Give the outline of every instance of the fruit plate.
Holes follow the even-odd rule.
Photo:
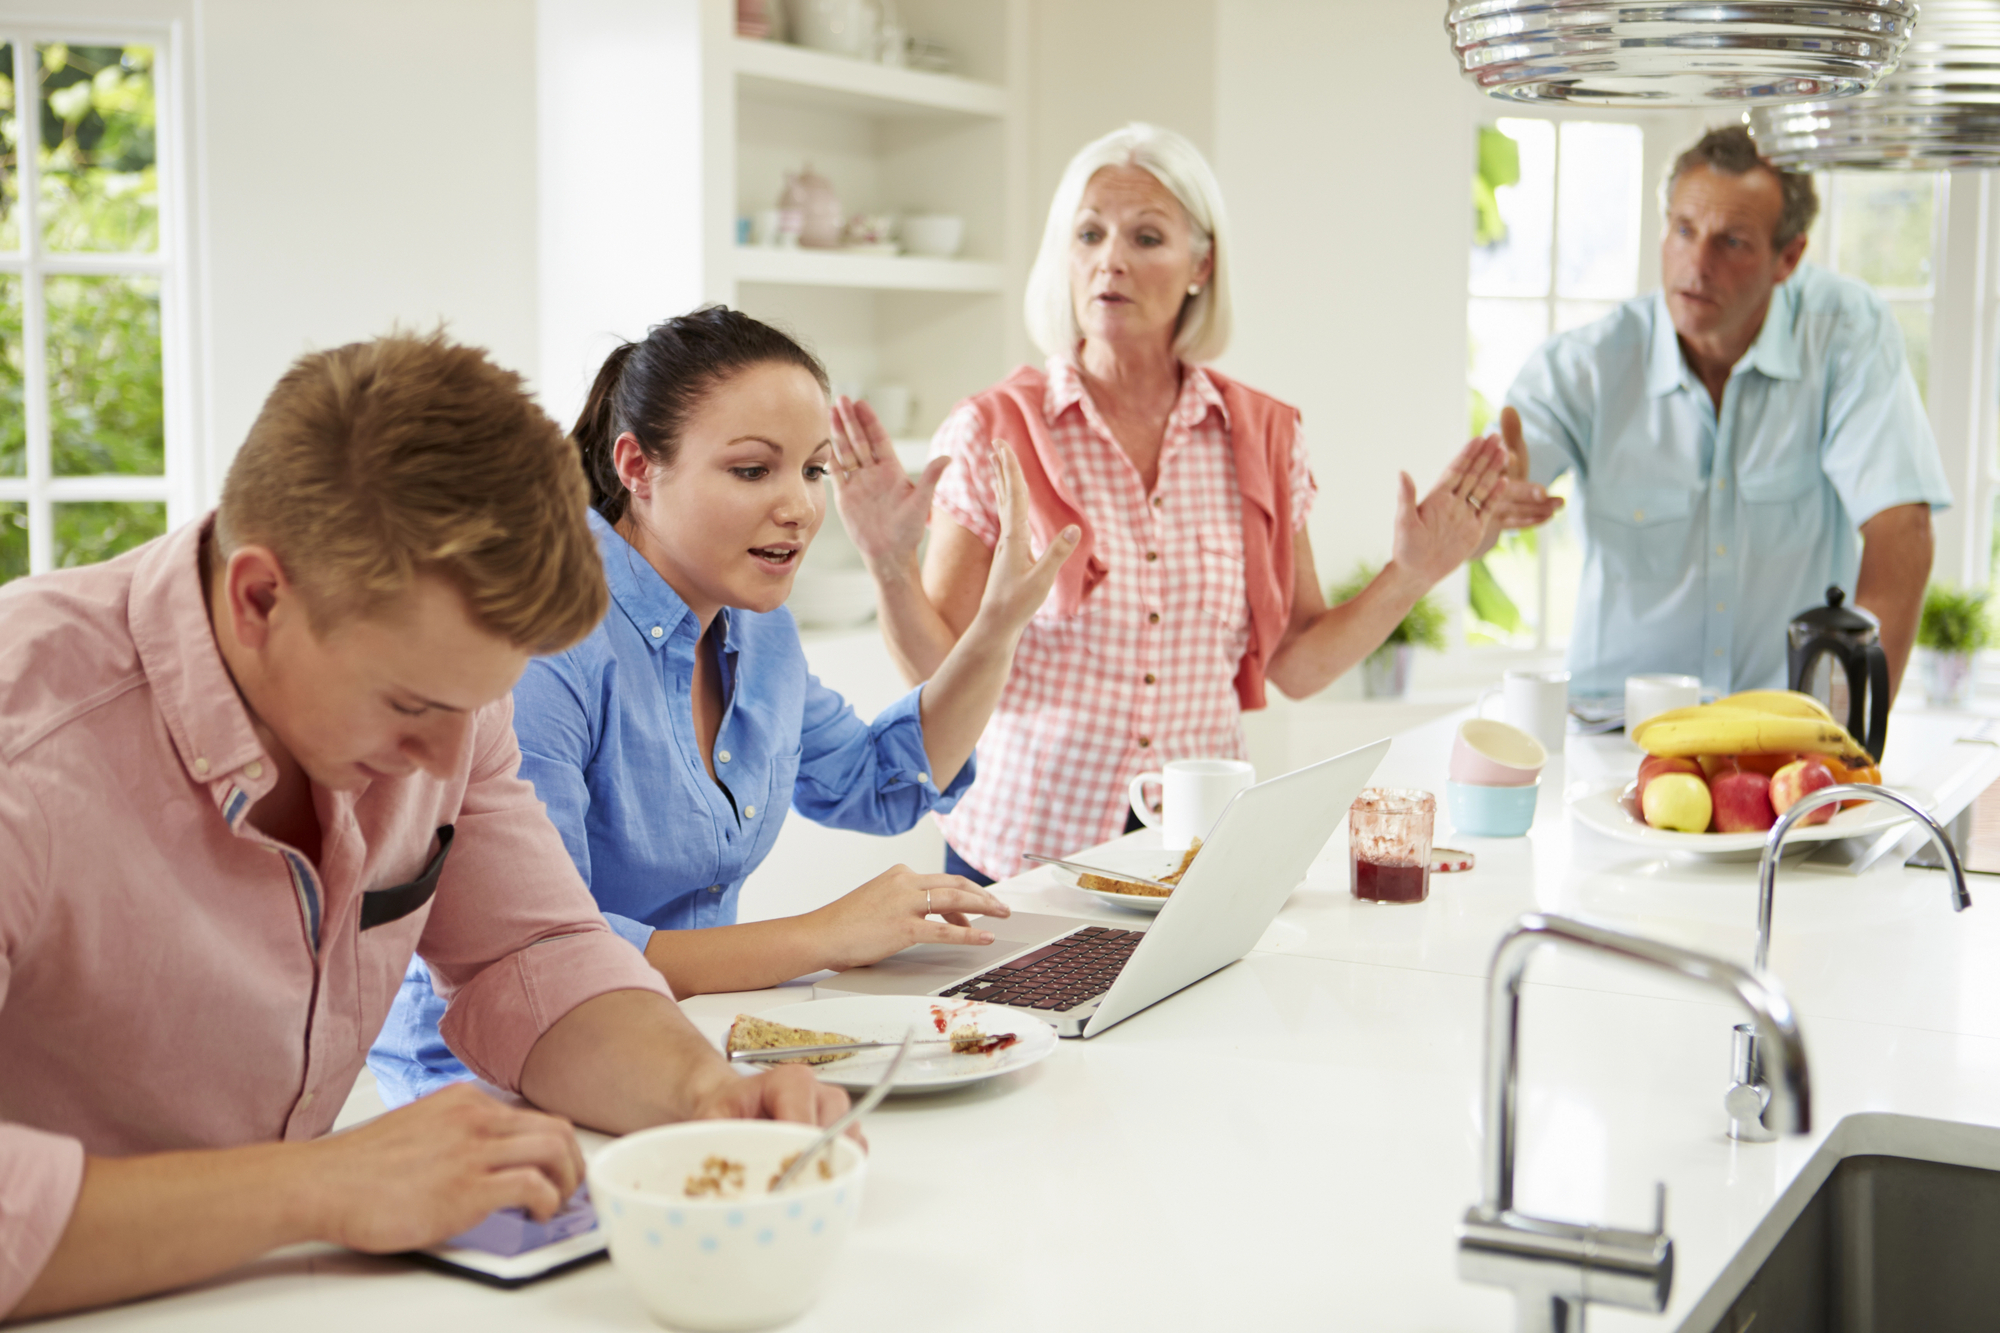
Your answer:
[[[1602,834],[1661,852],[1678,852],[1709,856],[1754,857],[1762,852],[1767,836],[1764,832],[1717,833],[1688,833],[1652,828],[1633,816],[1621,798],[1630,779],[1609,779],[1591,785],[1569,798],[1568,808],[1575,819]],[[1786,838],[1786,845],[1871,835],[1910,819],[1906,811],[1879,801],[1840,811],[1828,823],[1795,828]],[[1928,810],[1935,803],[1929,794],[1898,785],[1894,789]]]

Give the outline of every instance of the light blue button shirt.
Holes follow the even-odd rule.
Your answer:
[[[930,811],[950,811],[976,775],[970,757],[942,792],[931,778],[922,734],[919,687],[864,724],[840,696],[810,675],[791,613],[725,610],[721,663],[726,702],[714,745],[715,778],[705,768],[693,726],[692,685],[701,627],[677,593],[594,511],[591,515],[613,603],[597,630],[568,652],[532,661],[513,694],[523,776],[532,782],[612,929],[642,950],[656,929],[686,929],[734,924],[740,888],[774,844],[788,807],[824,825],[880,835],[904,832]],[[397,1105],[469,1075],[437,1034],[444,1007],[420,958],[415,959],[369,1060],[387,1103]]]
[[[1585,560],[1569,659],[1576,695],[1618,694],[1630,673],[1673,672],[1698,676],[1715,693],[1786,685],[1786,624],[1799,611],[1822,604],[1829,583],[1853,593],[1861,556],[1857,527],[1887,507],[1920,502],[1944,508],[1952,499],[1934,438],[1905,359],[1901,334],[1886,303],[1858,282],[1803,264],[1775,292],[1760,336],[1731,373],[1718,414],[1705,387],[1684,360],[1663,294],[1637,298],[1593,324],[1558,335],[1538,349],[1513,383],[1506,400],[1520,412],[1534,480],[1545,483],[1574,471]]]

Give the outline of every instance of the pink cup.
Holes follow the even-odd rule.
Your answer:
[[[1476,718],[1461,724],[1454,739],[1449,766],[1450,780],[1463,784],[1482,786],[1527,786],[1536,783],[1548,757],[1547,750],[1535,737],[1523,729],[1496,720]]]

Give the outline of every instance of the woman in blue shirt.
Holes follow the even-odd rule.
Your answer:
[[[774,843],[788,806],[831,826],[887,835],[909,829],[929,810],[949,810],[973,779],[972,749],[1003,686],[1016,642],[1076,542],[1072,527],[1035,560],[1029,548],[1025,488],[1010,455],[998,473],[999,508],[1006,517],[980,617],[936,676],[867,724],[809,673],[786,601],[795,573],[826,513],[822,481],[832,460],[826,373],[785,334],[731,309],[712,308],[669,320],[611,353],[573,432],[592,490],[592,514],[613,605],[598,629],[569,652],[532,661],[513,694],[523,776],[533,783],[612,928],[641,949],[679,995],[763,988],[812,971],[868,964],[917,942],[988,944],[993,936],[968,924],[970,914],[1008,914],[995,897],[958,876],[920,874],[900,865],[826,906],[798,917],[737,925],[737,893]],[[445,1005],[418,958],[369,1058],[392,1106],[469,1076],[437,1031]],[[900,499],[927,505],[926,486]]]

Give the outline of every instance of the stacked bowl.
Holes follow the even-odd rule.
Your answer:
[[[1474,718],[1461,725],[1453,741],[1446,795],[1453,826],[1461,833],[1474,836],[1511,837],[1524,835],[1533,822],[1539,791],[1540,774],[1548,759],[1547,750],[1535,737],[1523,729],[1495,720]]]

